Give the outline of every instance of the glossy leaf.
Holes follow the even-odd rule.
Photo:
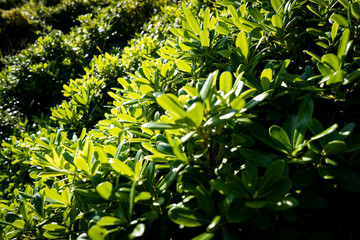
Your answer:
[[[337,55],[339,59],[343,60],[347,52],[348,48],[349,41],[350,39],[350,35],[351,31],[349,29],[345,29],[341,37],[340,42],[338,48]]]
[[[330,16],[330,19],[335,22],[339,25],[345,27],[349,27],[349,25],[346,19],[342,15],[338,14],[332,14],[334,15]]]
[[[250,47],[246,34],[244,31],[241,31],[238,35],[237,39],[236,40],[236,48],[237,46],[240,50],[241,55],[247,60],[249,55]]]
[[[260,77],[261,85],[264,91],[267,91],[270,87],[271,82],[273,77],[272,69],[268,68],[263,70]]]
[[[215,85],[217,76],[218,74],[218,70],[210,74],[209,75],[206,80],[200,92],[200,96],[203,101],[204,101],[204,104],[207,99],[211,88],[211,87]]]
[[[96,190],[99,194],[102,197],[107,200],[109,199],[111,195],[113,190],[113,186],[112,183],[108,182],[103,182],[101,183],[96,186]]]
[[[307,131],[308,125],[312,116],[313,112],[314,105],[312,100],[311,97],[306,97],[302,102],[300,105],[297,116],[296,117],[296,126],[293,137],[293,148],[297,147],[302,143],[305,138],[306,133]]]
[[[184,11],[185,17],[187,22],[195,34],[200,35],[200,30],[201,32],[200,26],[196,19],[189,8],[185,8]]]
[[[274,139],[275,143],[280,147],[282,148],[285,153],[290,154],[292,153],[292,148],[290,140],[287,134],[284,129],[276,125],[272,125],[274,126],[271,126],[269,132],[270,136]]]
[[[282,5],[282,1],[280,0],[272,0],[270,1],[271,5],[275,11],[276,12],[278,12],[280,8]]]
[[[204,224],[208,223],[208,221],[205,217],[198,213],[188,208],[184,207],[174,207],[169,210],[168,214],[171,220],[178,224],[185,225],[183,226],[190,227],[198,227],[203,225]]]
[[[336,71],[340,69],[341,63],[340,59],[335,55],[333,54],[325,54],[321,59],[322,63],[326,65],[328,67]]]
[[[228,93],[232,88],[233,81],[231,72],[226,71],[222,73],[219,80],[219,86],[220,90],[224,92],[224,93]]]
[[[176,66],[182,71],[189,73],[191,73],[192,69],[190,65],[184,60],[180,60],[182,59],[176,61]]]
[[[114,170],[118,173],[122,175],[124,175],[131,178],[132,179],[134,179],[135,176],[133,170],[126,164],[120,160],[118,159],[113,159],[109,161],[109,162]]]
[[[208,47],[210,46],[210,42],[209,31],[207,30],[202,30],[200,33],[200,37],[201,45],[204,47]],[[186,72],[190,72],[188,71],[186,71]],[[190,71],[191,72],[191,69]]]

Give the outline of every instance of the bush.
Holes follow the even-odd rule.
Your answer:
[[[30,168],[28,181],[10,194],[1,206],[3,233],[5,237],[30,236],[43,238],[116,239],[303,239],[357,239],[360,235],[352,219],[343,214],[344,210],[356,215],[360,210],[353,200],[359,195],[359,133],[356,127],[358,100],[359,57],[357,35],[358,3],[343,1],[334,3],[321,1],[301,2],[287,2],[279,0],[250,2],[220,0],[208,6],[197,1],[183,1],[171,28],[173,35],[169,36],[157,53],[127,67],[138,68],[126,76],[118,78],[119,85],[107,93],[113,98],[113,104],[105,116],[93,129],[74,134],[55,127],[51,129],[39,127],[36,134],[25,133],[21,139],[12,138],[12,142],[4,143],[3,154],[15,160],[23,158]],[[105,54],[95,58],[87,71],[94,75],[71,81],[64,89],[68,95],[77,92],[72,99],[53,110],[53,118],[61,110],[86,117],[81,111],[67,110],[70,103],[86,108],[91,91],[104,83],[97,73],[96,68],[105,76],[112,76],[117,63],[136,49],[124,49],[124,56]],[[147,42],[146,37],[132,42]],[[68,124],[57,118],[62,127]]]
[[[37,42],[28,49],[21,51],[18,55],[6,57],[4,70],[0,73],[1,89],[0,101],[4,103],[3,109],[7,112],[18,111],[31,121],[33,115],[50,114],[50,108],[61,102],[62,97],[59,93],[63,85],[69,82],[69,79],[79,77],[84,73],[84,68],[99,51],[106,51],[113,48],[117,49],[125,45],[130,36],[134,33],[136,28],[140,28],[141,24],[151,15],[153,10],[151,1],[141,1],[141,3],[132,2],[117,3],[110,8],[104,8],[94,16],[91,14],[82,15],[78,18],[82,25],[72,28],[69,34],[64,34],[59,31],[54,31],[42,37],[38,38]],[[127,27],[130,15],[137,20],[132,23],[131,27]],[[125,35],[119,38],[120,28]],[[129,30],[124,30],[126,26]]]

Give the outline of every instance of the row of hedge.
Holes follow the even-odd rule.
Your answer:
[[[277,0],[252,2],[227,0],[207,1],[185,1],[179,6],[164,6],[140,34],[120,54],[110,51],[94,57],[82,76],[71,80],[63,86],[64,101],[51,109],[52,126],[38,120],[37,132],[28,132],[3,142],[0,154],[5,171],[2,172],[0,224],[4,225],[3,238],[103,239],[358,239],[360,233],[353,219],[360,211],[356,201],[360,193],[359,152],[360,135],[356,125],[358,119],[360,66],[359,38],[360,1],[287,1]],[[114,100],[111,105],[104,106],[105,92]],[[105,111],[105,118],[98,120]]]
[[[119,53],[122,48],[126,46],[127,42],[142,26],[161,5],[161,1],[150,1],[111,1],[100,9],[93,6],[90,1],[85,3],[92,9],[98,9],[93,13],[88,13],[77,18],[81,25],[72,27],[69,33],[65,34],[61,31],[55,30],[38,38],[34,44],[15,55],[5,57],[4,62],[5,66],[0,73],[0,100],[1,104],[0,115],[0,140],[15,132],[9,127],[25,117],[31,122],[34,115],[39,117],[41,114],[50,115],[50,109],[63,101],[61,91],[63,84],[68,84],[71,79],[80,77],[85,73],[84,68],[89,65],[94,55],[105,52]],[[69,19],[80,14],[77,12],[69,15]]]

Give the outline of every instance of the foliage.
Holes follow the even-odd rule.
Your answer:
[[[103,9],[95,15],[90,14],[82,15],[78,18],[82,25],[73,27],[67,35],[59,31],[53,31],[43,37],[39,37],[35,44],[15,55],[6,57],[4,70],[0,72],[1,90],[0,100],[3,104],[3,111],[10,113],[19,112],[31,121],[33,115],[49,114],[50,108],[61,102],[62,97],[59,93],[63,85],[68,83],[70,79],[78,77],[84,74],[84,68],[99,51],[107,51],[113,49],[117,49],[124,46],[129,38],[151,14],[152,1],[141,1],[141,4],[133,1],[129,2],[115,3],[109,7]],[[129,17],[137,19],[129,27]],[[119,35],[120,30],[124,32],[124,36]],[[1,120],[1,125],[6,124]]]
[[[360,235],[355,222],[343,213],[350,212],[355,216],[360,210],[356,202],[360,192],[359,149],[360,134],[356,126],[358,102],[359,57],[358,22],[360,14],[358,1],[281,1],[243,1],[219,0],[210,4],[197,1],[184,1],[176,7],[164,7],[147,27],[158,26],[129,42],[130,46],[118,54],[113,50],[94,57],[81,78],[72,78],[63,88],[64,96],[68,98],[52,109],[52,118],[59,126],[37,126],[37,132],[27,132],[2,144],[1,154],[2,164],[23,177],[20,182],[3,171],[0,222],[3,227],[2,238],[96,239],[357,239]],[[113,99],[112,106],[104,106],[105,91]],[[93,128],[89,129],[98,118],[97,111],[106,115]],[[87,22],[91,17],[84,15],[82,21]],[[179,17],[171,22],[170,15]]]

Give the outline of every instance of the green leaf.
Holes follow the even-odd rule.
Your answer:
[[[143,235],[145,232],[145,224],[141,223],[137,224],[136,226],[130,234],[129,237],[131,239],[133,239],[143,236]]]
[[[42,227],[42,228],[49,231],[64,230],[66,229],[66,227],[56,224],[47,224]]]
[[[203,225],[209,222],[206,218],[197,212],[185,207],[173,207],[169,210],[168,214],[171,220],[176,223],[179,224],[183,225],[186,227],[198,227]]]
[[[256,166],[262,167],[266,167],[270,165],[272,162],[272,158],[267,153],[250,149],[242,148],[240,150],[239,148],[239,153],[244,157],[250,162]]]
[[[181,104],[175,95],[171,94],[163,94],[156,98],[157,103],[163,108],[163,109],[168,111],[175,115],[176,117],[180,118],[184,118],[186,114],[186,113]]]
[[[113,186],[112,183],[108,182],[103,182],[99,184],[96,187],[96,189],[99,195],[105,199],[107,200],[109,199],[111,195],[113,190]]]
[[[350,29],[345,29],[341,37],[340,42],[338,48],[337,54],[338,58],[344,61],[344,59],[346,55],[348,48],[350,37]]]
[[[265,207],[267,203],[266,201],[262,201],[258,200],[256,201],[249,201],[245,202],[245,206],[249,207],[250,208],[257,209]]]
[[[186,21],[195,34],[200,35],[200,30],[201,32],[200,26],[196,19],[189,8],[185,8],[184,11],[185,16],[186,20]]]
[[[241,31],[238,35],[238,36],[235,43],[236,45],[240,50],[241,55],[243,56],[245,60],[247,60],[249,55],[250,45],[248,41],[248,39],[245,32],[243,31]]]
[[[264,21],[264,18],[260,12],[257,8],[253,8],[249,7],[248,10],[250,14],[257,22],[262,23],[260,22]]]
[[[252,215],[253,211],[253,209],[247,207],[244,203],[238,202],[236,202],[231,205],[228,211],[225,216],[226,216],[226,220],[230,223],[243,223],[248,221]]]
[[[334,41],[337,35],[339,25],[335,22],[334,22],[331,29],[331,37],[332,41]]]
[[[207,7],[204,13],[203,24],[203,30],[209,30],[210,14],[210,9],[208,8]]]
[[[142,125],[143,128],[145,128],[157,130],[175,129],[183,128],[186,127],[186,126],[179,124],[162,123],[160,122],[150,122]]]
[[[274,27],[279,28],[281,29],[283,26],[283,21],[281,16],[277,15],[273,15],[271,19],[271,21]]]
[[[267,91],[270,87],[271,82],[273,77],[273,73],[271,68],[267,68],[263,70],[260,77],[261,85],[264,91]]]
[[[290,140],[287,134],[284,129],[279,126],[275,125],[274,125],[270,127],[269,133],[270,135],[278,146],[282,149],[284,150],[284,152],[290,155],[291,155],[292,151],[292,148]]]
[[[106,154],[103,148],[98,146],[94,148],[94,153],[96,160],[100,162],[101,163],[108,163],[108,159]]]
[[[191,73],[192,69],[190,65],[184,60],[179,59],[179,60],[176,61],[176,66],[181,70],[188,73]]]
[[[270,3],[271,1],[271,5],[275,11],[276,12],[278,12],[280,8],[282,5],[282,1],[280,0],[271,0]]]
[[[222,25],[217,25],[215,28],[216,32],[220,33],[218,34],[229,35],[230,31],[226,26],[225,24],[220,24]]]
[[[213,218],[213,219],[207,227],[207,232],[213,232],[217,230],[222,224],[222,217],[218,215]]]
[[[296,126],[293,137],[293,148],[297,148],[303,141],[305,137],[307,131],[308,125],[312,116],[313,112],[314,105],[312,100],[311,97],[306,97],[302,102],[299,108],[298,113],[296,117]]]
[[[46,188],[45,190],[45,194],[46,198],[54,200],[58,203],[63,204],[67,204],[64,201],[63,197],[58,193],[56,189],[52,188],[53,189]]]
[[[43,217],[44,215],[44,210],[45,198],[41,195],[38,193],[36,193],[33,197],[33,201],[35,209],[40,216]]]
[[[183,147],[179,138],[176,137],[174,140],[174,144],[173,151],[176,157],[178,157],[181,161],[186,162],[188,162],[189,161],[186,155],[183,150]]]
[[[146,201],[150,199],[151,199],[152,196],[151,195],[149,192],[141,192],[135,196],[135,201],[134,199],[135,203],[136,203],[140,201]]]
[[[88,231],[87,233],[89,238],[92,239],[100,240],[104,240],[107,234],[107,230],[104,228],[97,225],[93,225]]]
[[[219,114],[208,119],[209,120],[205,122],[204,126],[216,126],[224,123],[227,122],[231,121],[234,116],[235,118],[236,113],[238,113],[238,111],[233,109],[226,111]]]
[[[349,4],[349,1],[347,0],[339,0],[340,3],[346,8],[348,8]]]
[[[126,224],[127,222],[126,218],[122,219],[115,217],[109,216],[105,216],[101,218],[97,223],[97,225],[102,227],[103,226],[108,226],[119,225]]]
[[[245,106],[246,110],[250,109],[254,107],[264,100],[269,96],[272,91],[269,91],[262,93],[256,96],[248,102],[247,102]]]
[[[278,160],[271,163],[266,170],[264,176],[260,179],[259,186],[257,190],[259,193],[259,195],[268,190],[282,175],[284,171],[285,166],[284,161],[280,160]]]
[[[347,149],[347,144],[343,141],[338,140],[334,140],[326,144],[324,148],[324,151],[326,155],[338,154]]]
[[[74,159],[74,164],[77,168],[78,169],[84,171],[89,174],[90,172],[88,164],[86,160],[82,157],[78,157]]]
[[[224,93],[228,93],[232,88],[233,83],[232,74],[230,72],[226,71],[221,74],[219,82],[219,86],[220,90],[224,92]]]
[[[161,179],[161,180],[158,185],[157,189],[159,190],[157,191],[163,191],[169,188],[174,181],[175,181],[180,170],[181,170],[183,166],[182,164],[178,165],[180,166],[174,167],[166,174],[165,178]]]
[[[207,30],[202,30],[200,33],[200,37],[201,45],[204,47],[208,47],[210,46],[210,42],[209,31]],[[191,70],[190,71],[191,73]]]
[[[12,223],[12,227],[13,226],[16,228],[24,228],[25,226],[25,221],[24,221],[20,219],[16,220]]]
[[[237,19],[239,19],[239,16],[234,6],[233,5],[229,5],[228,8],[228,12],[231,14],[232,18]]]
[[[232,108],[239,111],[240,110],[244,107],[245,107],[246,103],[246,101],[240,96],[235,98],[231,101],[230,105]]]
[[[208,191],[205,190],[203,186],[200,185],[196,187],[195,195],[197,202],[200,207],[208,216],[213,217],[216,215],[216,212],[213,201]]]
[[[316,134],[316,135],[311,138],[311,140],[316,140],[324,137],[332,133],[337,129],[338,125],[339,124],[333,124],[332,126],[326,129],[321,131],[321,132]],[[314,128],[317,126],[315,124],[317,123],[313,121],[313,118],[311,122],[310,123],[309,128],[314,134],[315,130],[317,132],[320,130]]]
[[[324,65],[331,68],[336,71],[340,70],[341,62],[339,58],[339,57],[333,54],[327,54],[323,56],[322,55],[321,61]]]
[[[109,162],[114,170],[122,175],[123,175],[130,177],[133,181],[135,177],[133,170],[126,164],[118,159],[113,159],[109,161]]]
[[[207,99],[211,88],[211,87],[215,85],[216,83],[216,79],[218,74],[218,70],[217,70],[210,74],[209,75],[202,88],[200,92],[200,96],[203,101],[204,104]]]
[[[351,4],[351,12],[354,17],[358,20],[360,19],[360,2],[355,2]]]
[[[330,19],[335,22],[339,25],[347,28],[348,26],[349,28],[349,25],[346,19],[342,15],[338,14],[332,14],[334,15],[330,16]]]
[[[186,117],[190,119],[195,125],[197,127],[199,127],[201,125],[203,118],[204,112],[204,108],[202,103],[201,102],[197,102],[195,103],[194,103],[187,109],[186,113]]]
[[[214,238],[215,236],[215,234],[214,233],[210,233],[204,232],[206,233],[203,233],[191,239],[192,240],[210,240]]]
[[[330,76],[329,80],[326,81],[326,84],[329,85],[341,83],[345,82],[344,81],[344,71],[340,69],[340,70],[337,71]]]

